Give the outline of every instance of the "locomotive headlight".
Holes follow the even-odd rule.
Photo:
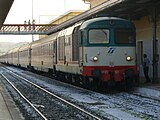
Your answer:
[[[94,56],[93,59],[94,62],[98,61],[98,57],[96,56]]]
[[[126,59],[127,61],[131,61],[133,59],[129,56],[127,56]]]

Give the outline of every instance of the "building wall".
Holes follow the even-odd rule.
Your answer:
[[[140,76],[143,77],[144,77],[142,63],[143,58],[143,54],[145,53],[147,54],[150,61],[150,67],[149,74],[152,79],[153,75],[153,68],[152,64],[153,58],[153,35],[152,22],[150,17],[148,16],[144,17],[139,20],[135,21],[133,21],[136,27],[136,31],[137,47],[137,62],[140,69]],[[160,19],[157,23],[157,45],[159,48],[160,44]],[[159,70],[157,71],[160,71],[160,59],[158,62],[158,68]],[[160,54],[160,48],[157,49],[159,56]],[[158,76],[160,79],[160,72],[158,72]]]
[[[108,2],[108,4],[110,4],[121,0],[82,0],[85,1],[90,2],[90,7],[92,8],[96,6],[104,3],[104,2]]]
[[[137,39],[142,40],[142,39],[145,40],[151,40],[152,38],[152,22],[150,17],[148,16],[144,17],[140,19],[141,20],[133,21],[136,27],[137,31]],[[157,39],[160,38],[160,21],[158,21],[157,26]]]
[[[111,1],[109,0],[86,0],[86,1],[90,2],[91,6],[91,8],[92,8],[98,5],[104,3],[102,2]]]
[[[72,11],[70,11],[64,14],[56,19],[52,21],[51,20],[51,24],[59,24],[69,19],[71,19],[71,18],[76,16],[82,13],[83,12],[85,11],[74,10]]]
[[[83,12],[85,11],[79,10],[72,10],[70,11],[69,11],[55,19],[50,22],[50,24],[59,24],[68,20],[68,19],[72,19],[71,18],[76,16],[82,13]],[[46,36],[47,35],[39,35],[39,39],[40,39]]]

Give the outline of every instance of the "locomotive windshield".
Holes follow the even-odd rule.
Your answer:
[[[89,43],[92,44],[99,44],[104,43],[102,44],[106,43],[109,43],[109,30],[107,29],[91,29],[89,32]]]
[[[135,35],[133,31],[134,30],[128,29],[117,29],[115,32],[115,43],[118,44],[134,44],[135,42]]]

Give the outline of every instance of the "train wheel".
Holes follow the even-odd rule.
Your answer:
[[[80,76],[75,74],[74,77],[74,84],[77,86],[81,85],[80,84]]]
[[[124,87],[124,91],[129,91],[133,90],[133,78],[126,78],[125,81]]]
[[[93,89],[96,91],[101,91],[100,88],[102,87],[102,83],[99,78],[94,78],[93,83]]]
[[[68,83],[70,83],[70,78],[69,74],[63,74],[64,78],[64,81]]]
[[[116,90],[119,91],[124,91],[125,89],[125,83],[122,83],[122,81],[120,82],[116,82]]]
[[[71,84],[76,84],[76,79],[75,75],[71,75]]]
[[[127,89],[129,90],[133,90],[134,86],[134,83],[133,78],[130,78],[127,83]]]
[[[59,81],[66,82],[64,73],[58,72],[57,71],[57,76]]]
[[[92,85],[91,81],[89,77],[84,77],[83,82],[84,80],[84,87],[87,89],[92,89]]]
[[[108,83],[106,82],[99,81],[98,88],[99,91],[102,92],[106,92],[108,87]]]
[[[138,86],[140,82],[140,78],[139,75],[136,75],[135,78],[135,83],[133,83],[137,86]]]
[[[78,75],[76,75],[76,84],[79,86],[85,87],[85,81],[83,77],[84,76]]]

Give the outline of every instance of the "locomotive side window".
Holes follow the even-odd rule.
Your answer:
[[[97,44],[98,42],[98,44],[105,43],[109,43],[109,30],[107,29],[91,29],[89,32],[89,43],[93,44]]]
[[[133,30],[127,29],[119,29],[115,31],[115,43],[118,44],[131,44],[135,43],[135,36]]]

